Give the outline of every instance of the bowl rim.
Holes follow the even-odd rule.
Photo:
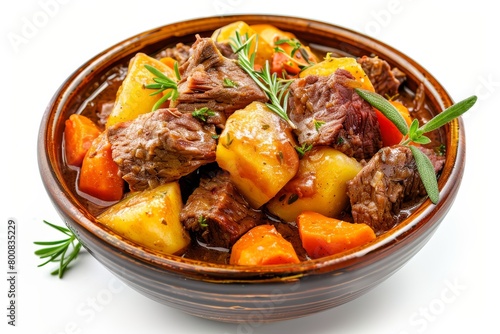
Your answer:
[[[66,79],[55,93],[47,106],[41,121],[38,138],[38,161],[40,173],[47,193],[70,229],[79,237],[79,229],[83,228],[102,241],[113,247],[118,252],[140,261],[168,271],[179,272],[188,277],[197,277],[201,273],[211,282],[230,282],[250,279],[255,282],[275,278],[293,280],[299,277],[338,270],[346,270],[381,257],[392,248],[400,248],[439,222],[449,209],[459,188],[465,161],[465,133],[462,119],[458,118],[447,124],[446,146],[455,150],[447,150],[445,166],[438,180],[441,200],[434,206],[427,198],[410,216],[395,227],[369,243],[339,254],[292,264],[265,266],[241,266],[216,264],[189,259],[174,255],[162,254],[143,247],[123,238],[104,226],[99,224],[94,217],[81,206],[65,184],[60,171],[56,163],[58,154],[56,145],[51,145],[57,120],[80,84],[85,85],[93,71],[115,55],[128,49],[138,48],[137,43],[146,45],[162,36],[167,37],[174,31],[181,35],[187,25],[206,26],[208,20],[216,20],[222,24],[240,20],[248,22],[260,21],[264,22],[281,23],[291,20],[311,31],[333,33],[349,42],[353,41],[371,49],[376,54],[389,54],[391,61],[406,63],[413,69],[413,75],[426,85],[427,97],[434,98],[433,103],[442,110],[454,103],[451,97],[436,79],[414,60],[390,46],[367,35],[330,23],[289,16],[245,14],[207,17],[188,20],[169,24],[145,31],[125,39],[106,49],[83,64]],[[432,220],[437,214],[441,219]],[[79,222],[72,225],[72,220]]]

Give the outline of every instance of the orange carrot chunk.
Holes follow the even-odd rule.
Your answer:
[[[80,167],[83,161],[85,155],[94,140],[101,132],[97,125],[88,118],[82,115],[76,114],[72,114],[65,122],[65,130],[64,134],[65,146],[65,154],[67,162],[70,165]]]
[[[172,69],[174,69],[175,65],[175,61],[176,62],[178,61],[171,57],[164,57],[160,59],[161,62],[168,66]]]
[[[230,264],[239,265],[269,265],[276,264],[299,263],[300,261],[291,243],[286,240],[276,229],[273,225],[260,225],[253,228],[246,233],[233,245],[230,258]]]
[[[116,201],[121,199],[124,189],[124,182],[119,175],[119,170],[117,165],[112,158],[111,145],[107,139],[106,132],[102,132],[93,142],[83,160],[79,178],[79,190],[89,195],[105,201]]]
[[[365,224],[355,224],[332,218],[313,212],[308,211],[301,214],[297,217],[297,223],[302,244],[309,257],[314,259],[339,253],[356,247],[364,244],[376,238],[376,236],[372,228]]]

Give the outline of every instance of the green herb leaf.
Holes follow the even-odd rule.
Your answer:
[[[439,192],[437,180],[435,172],[432,163],[425,153],[415,146],[409,145],[410,150],[411,150],[416,163],[417,169],[420,175],[423,184],[425,188],[430,200],[435,204],[439,201]]]
[[[286,53],[285,52],[285,50],[280,47],[274,47],[274,52]]]
[[[253,35],[249,38],[246,34],[244,39],[237,31],[232,39],[231,47],[238,56],[238,63],[241,67],[266,94],[270,101],[267,105],[271,110],[277,114],[289,124],[294,130],[296,127],[294,123],[288,118],[286,105],[288,93],[288,88],[291,83],[291,80],[284,80],[277,77],[276,73],[271,75],[268,61],[261,71],[255,71],[254,66],[256,52],[251,53],[250,48],[253,39],[258,35]]]
[[[376,93],[358,88],[354,90],[365,100],[385,115],[407,138],[402,140],[401,145],[408,145],[412,152],[419,173],[430,200],[435,204],[439,201],[439,191],[435,171],[431,161],[421,150],[409,144],[413,142],[424,145],[431,142],[430,138],[424,135],[424,134],[437,129],[447,123],[463,114],[473,106],[477,100],[477,96],[472,96],[461,101],[451,106],[435,116],[424,125],[419,127],[418,120],[414,119],[409,129],[404,118],[400,115],[398,111],[388,100]]]
[[[232,139],[229,132],[227,132],[225,140],[225,141],[226,142],[221,144],[227,149],[229,149],[229,147],[232,143],[233,141],[233,137]]]
[[[46,221],[44,223],[64,234],[68,236],[68,238],[54,241],[37,241],[33,243],[42,246],[51,246],[38,249],[34,253],[42,259],[48,258],[48,260],[37,266],[40,267],[52,262],[59,262],[59,267],[50,274],[54,275],[58,275],[59,278],[62,278],[70,263],[77,258],[82,246],[72,231],[64,227],[52,224]],[[70,254],[66,255],[70,249]]]
[[[177,82],[173,80],[168,77],[163,73],[154,67],[149,65],[145,64],[145,68],[155,76],[152,80],[156,83],[145,85],[145,89],[153,89],[157,90],[149,95],[152,96],[163,93],[165,90],[170,89],[170,91],[164,95],[153,105],[152,112],[160,108],[160,106],[168,100],[175,101],[179,96]],[[177,61],[174,64],[174,71],[176,75],[177,80],[180,80],[180,74],[178,68]]]
[[[471,108],[475,104],[477,100],[477,96],[471,96],[449,107],[434,117],[422,126],[421,129],[422,133],[426,133],[434,130],[440,127],[454,119],[460,116]]]
[[[319,129],[322,128],[320,127],[326,123],[323,121],[318,120],[314,120],[314,126],[317,132],[319,132]]]
[[[223,81],[223,87],[228,88],[233,88],[237,87],[237,84],[235,82],[228,78],[224,78]]]
[[[200,227],[205,228],[209,227],[208,226],[207,218],[202,215],[200,215],[198,219],[198,224],[199,222]]]
[[[181,77],[178,66],[178,62],[176,60],[174,63],[174,72],[176,76],[177,81],[180,81],[181,79]]]
[[[397,109],[386,99],[380,95],[376,93],[363,89],[359,88],[355,88],[355,90],[361,97],[386,116],[391,122],[395,124],[399,131],[404,135],[408,135],[408,126],[405,120],[401,115]]]
[[[302,146],[295,146],[295,149],[298,153],[301,158],[309,151],[313,148],[313,144],[303,143]]]
[[[204,107],[200,109],[196,109],[196,110],[192,112],[192,116],[204,122],[206,122],[208,117],[216,115],[215,114],[215,112],[211,110],[207,107]]]
[[[286,44],[285,43],[292,47],[292,51],[290,52],[290,56],[293,57],[298,50],[301,49],[301,44],[298,40],[294,39],[281,39],[273,43],[277,45],[284,44]]]

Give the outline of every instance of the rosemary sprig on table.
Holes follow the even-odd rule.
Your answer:
[[[241,67],[265,93],[271,102],[266,104],[268,108],[277,114],[282,118],[294,129],[296,128],[295,124],[290,120],[287,114],[287,104],[288,88],[292,81],[279,78],[275,73],[271,74],[270,71],[269,64],[267,61],[263,69],[259,71],[255,70],[254,66],[255,62],[255,58],[257,50],[251,51],[252,41],[257,38],[255,34],[250,37],[246,36],[243,38],[237,31],[234,37],[232,39],[231,47],[238,56],[238,63]]]
[[[432,163],[425,153],[416,147],[409,144],[413,143],[422,144],[428,144],[431,140],[424,134],[437,129],[463,114],[473,106],[477,100],[477,96],[472,96],[461,101],[449,107],[434,117],[423,125],[419,126],[418,120],[414,119],[409,128],[404,119],[395,107],[383,97],[376,93],[355,87],[356,92],[365,100],[385,115],[389,120],[395,124],[398,129],[404,136],[401,145],[407,145],[411,150],[415,160],[417,168],[430,200],[435,204],[439,201],[439,192],[436,175]]]
[[[166,90],[170,90],[165,94],[153,105],[152,112],[158,109],[162,104],[168,100],[175,101],[178,97],[179,93],[178,92],[177,82],[168,77],[163,73],[154,67],[149,65],[145,64],[145,68],[150,72],[156,76],[152,80],[156,83],[146,85],[145,88],[150,89],[155,89],[157,90],[149,95],[151,96],[163,93]],[[174,64],[174,70],[177,80],[180,80],[180,75],[177,61]]]
[[[54,275],[58,275],[59,278],[62,278],[70,263],[77,258],[77,256],[80,251],[82,246],[72,231],[64,227],[58,226],[45,221],[44,223],[65,234],[68,238],[55,241],[42,241],[34,242],[34,244],[44,246],[34,253],[42,259],[48,259],[37,267],[43,266],[51,262],[59,262],[59,267],[50,274]]]

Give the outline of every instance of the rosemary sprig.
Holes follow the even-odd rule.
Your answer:
[[[35,245],[45,246],[35,251],[35,255],[39,256],[42,259],[48,259],[37,267],[43,266],[51,262],[59,262],[59,267],[50,274],[54,275],[58,275],[59,278],[62,278],[70,263],[77,258],[82,246],[72,231],[66,228],[52,224],[44,220],[44,223],[65,234],[69,238],[55,241],[42,241],[34,242]]]
[[[145,88],[150,89],[155,89],[157,90],[149,95],[151,96],[163,93],[166,89],[170,90],[165,94],[163,95],[161,99],[156,102],[151,110],[153,111],[157,110],[162,104],[168,100],[175,101],[178,97],[177,82],[168,77],[160,71],[154,67],[149,65],[145,64],[145,68],[150,72],[156,76],[152,80],[156,83],[146,85]],[[174,70],[177,80],[180,80],[180,75],[177,61],[174,64]]]
[[[406,122],[394,106],[388,102],[385,98],[376,93],[355,87],[356,92],[365,100],[385,115],[388,119],[394,123],[399,130],[404,136],[401,145],[407,145],[411,150],[415,160],[417,168],[430,200],[435,204],[439,201],[439,192],[436,175],[431,161],[421,150],[414,146],[410,145],[411,143],[426,144],[431,140],[424,134],[437,129],[468,111],[473,106],[477,100],[476,96],[469,97],[447,108],[420,127],[416,118],[408,128]]]
[[[279,78],[276,73],[271,74],[270,71],[269,64],[267,61],[263,69],[259,71],[254,70],[254,66],[256,51],[251,52],[251,45],[254,38],[258,38],[257,35],[247,36],[243,39],[241,35],[237,31],[234,37],[232,39],[231,47],[238,56],[238,63],[243,69],[265,93],[271,102],[266,104],[270,109],[282,118],[294,129],[297,128],[289,118],[286,111],[287,109],[287,104],[288,88],[292,81]]]

